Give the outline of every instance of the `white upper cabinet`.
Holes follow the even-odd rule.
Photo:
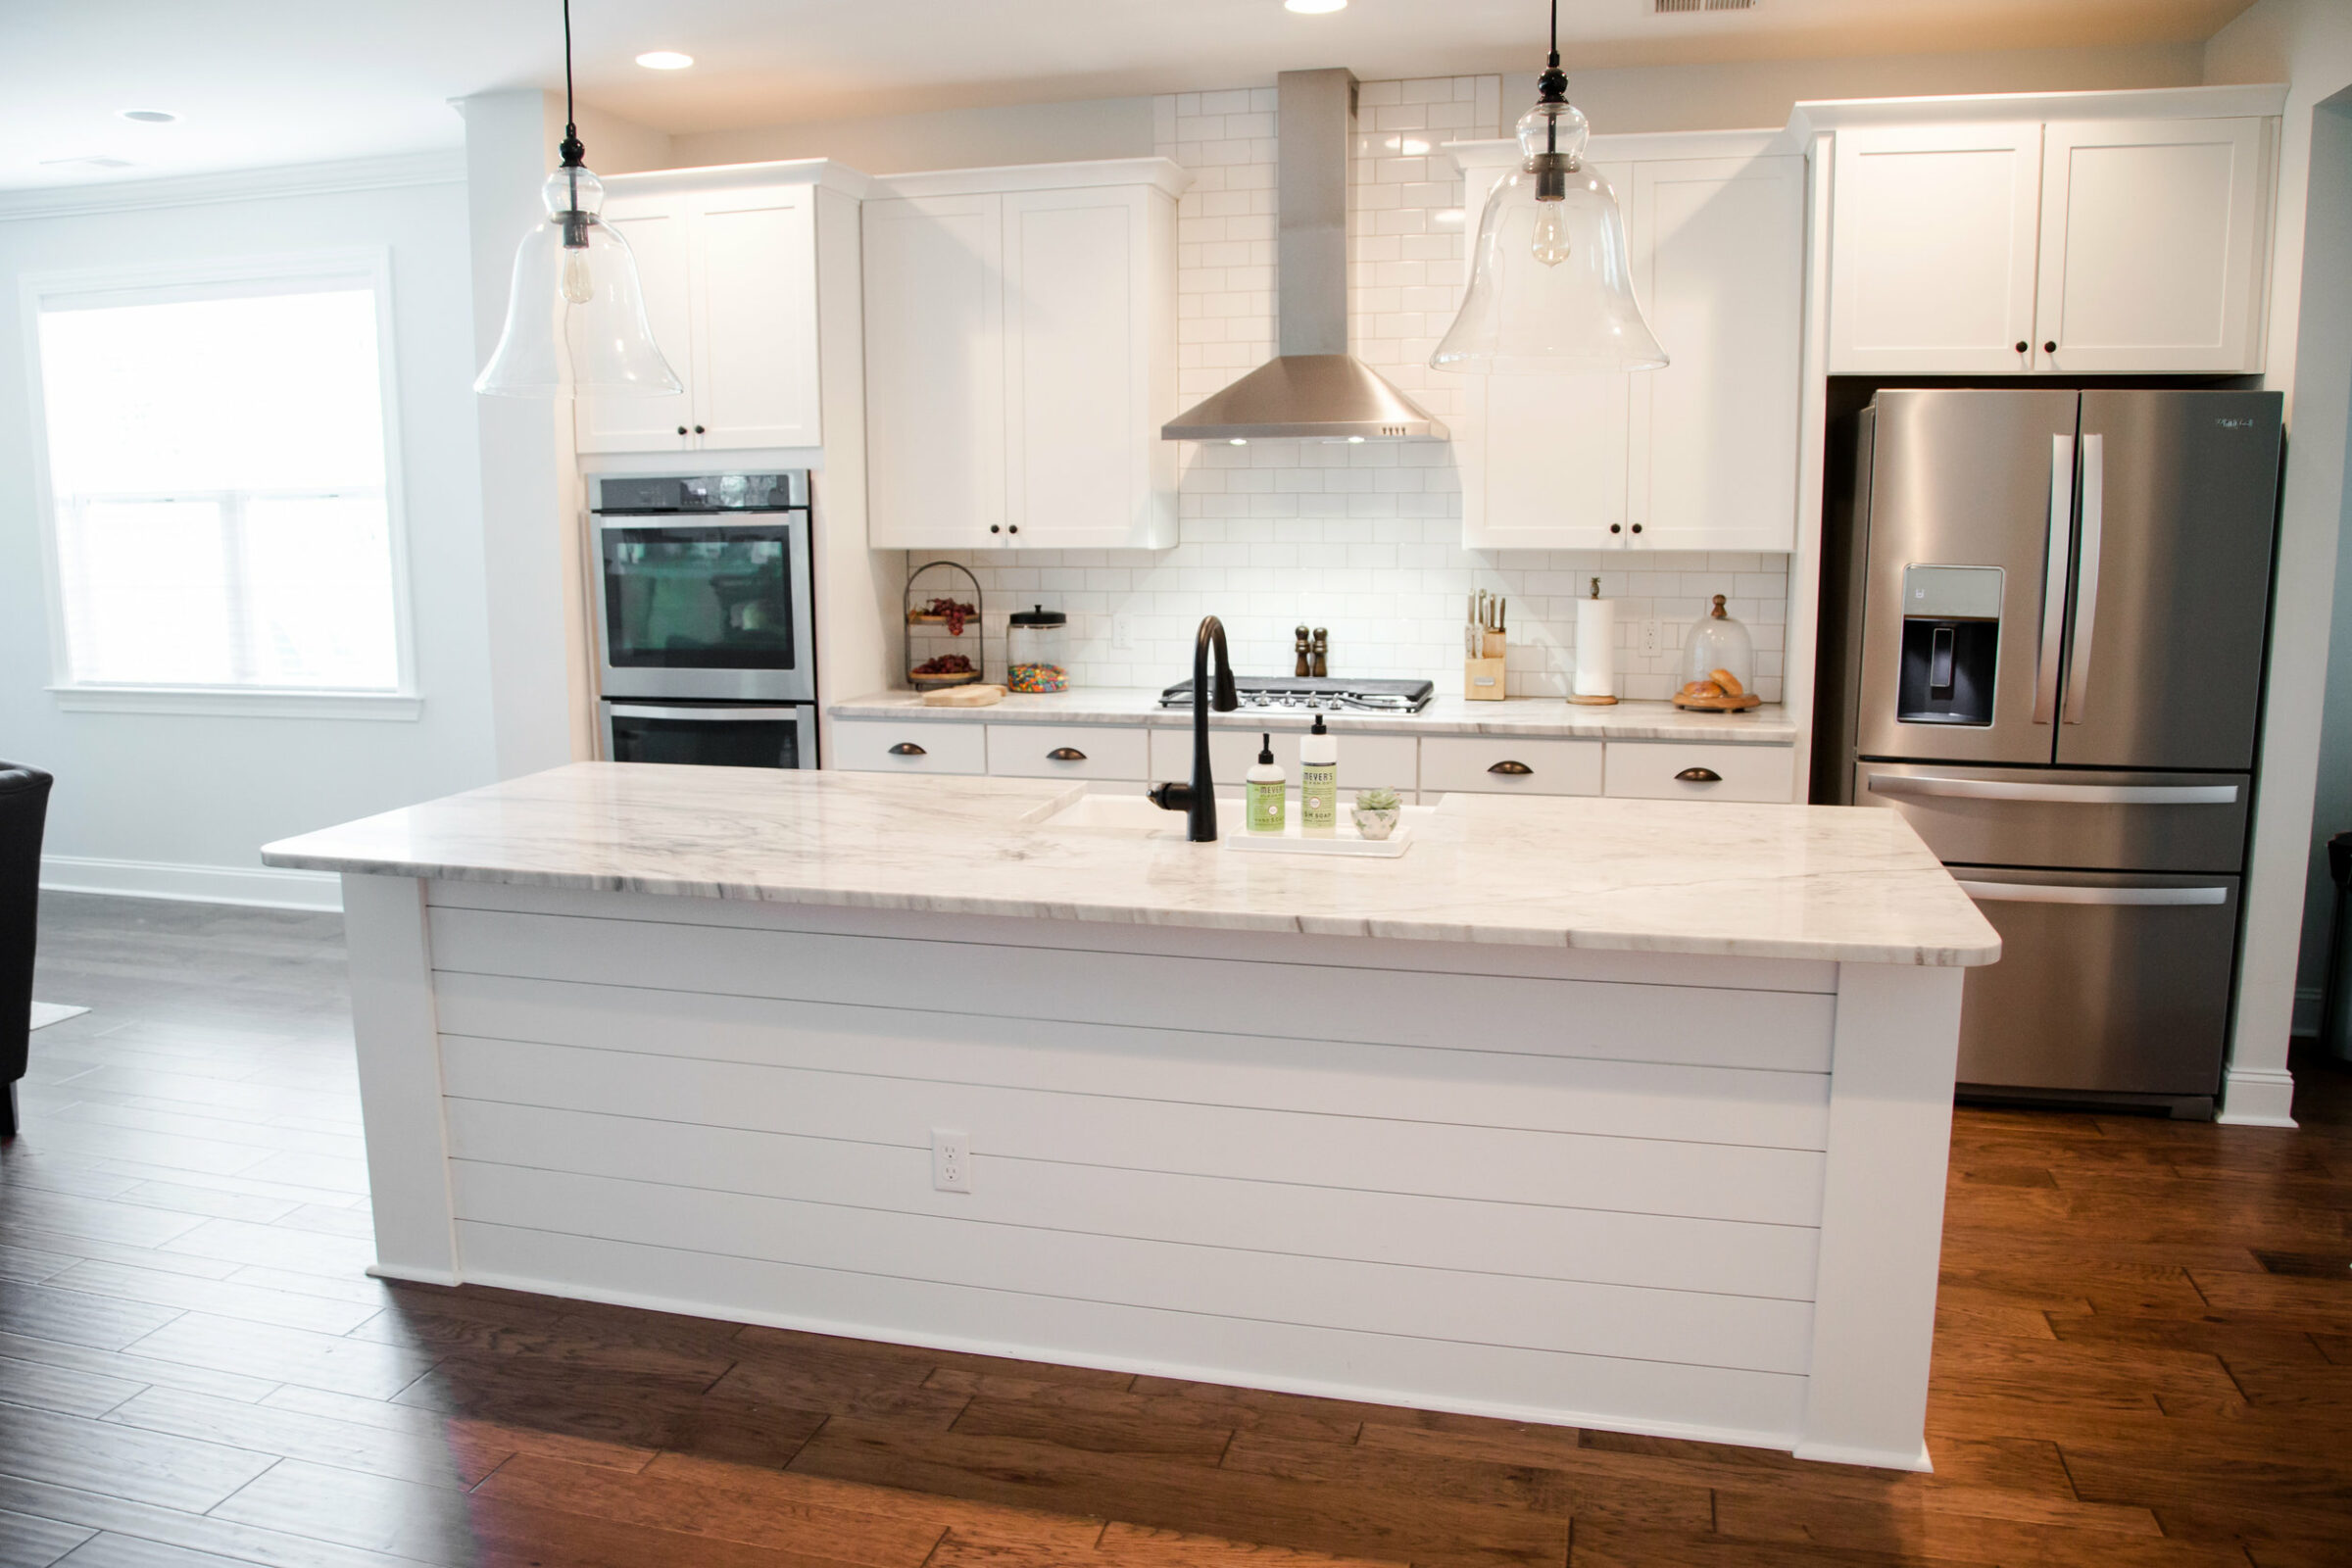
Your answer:
[[[2066,372],[2248,371],[2260,368],[2268,214],[2267,126],[2261,119],[2051,122],[2044,129],[2041,180],[2041,263],[2035,318],[2037,368]]]
[[[1183,172],[1161,159],[895,177],[863,208],[870,544],[877,548],[1164,548],[1175,543],[1176,450],[1157,430],[1175,409],[1174,197]]]
[[[634,453],[817,446],[819,442],[814,186],[804,183],[693,190],[677,188],[674,175],[645,190],[629,190],[629,176],[617,177],[603,215],[635,252],[655,340],[687,390],[678,398],[580,398],[575,411],[576,441],[582,453]]]
[[[2034,319],[2041,127],[2037,122],[1854,128],[1838,134],[1834,168],[1829,368],[1835,372],[2017,373],[2029,368]]]
[[[1690,152],[1715,145],[1740,149],[1739,156],[1602,159],[1588,162],[1611,183],[1626,215],[1636,294],[1671,364],[1665,369],[1622,374],[1465,375],[1456,445],[1464,491],[1465,545],[1474,549],[1541,548],[1785,551],[1794,548],[1803,281],[1805,190],[1801,156],[1744,150],[1755,137],[1625,138],[1649,150]],[[1497,172],[1465,151],[1467,207],[1473,221]]]
[[[1629,538],[1654,549],[1787,551],[1795,538],[1804,242],[1804,164],[1797,156],[1645,162],[1636,170],[1632,244],[1637,288],[1648,321],[1672,361],[1666,368],[1633,375],[1628,494]]]
[[[2248,372],[2261,370],[2269,211],[2270,122],[2258,117],[1843,126],[1836,134],[1828,368],[1832,373]]]

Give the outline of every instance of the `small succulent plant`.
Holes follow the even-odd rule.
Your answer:
[[[1355,795],[1353,803],[1354,808],[1362,810],[1385,811],[1397,809],[1400,805],[1399,797],[1394,789],[1382,787],[1362,790]]]

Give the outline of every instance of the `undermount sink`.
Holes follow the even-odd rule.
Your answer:
[[[1034,823],[1054,830],[1082,830],[1183,840],[1188,822],[1183,812],[1164,810],[1143,795],[1084,793],[1060,800],[1028,819]],[[1230,809],[1238,824],[1242,802],[1219,800],[1220,815]]]

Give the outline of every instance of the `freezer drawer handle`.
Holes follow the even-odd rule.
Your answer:
[[[2066,608],[2066,574],[2074,506],[2074,438],[2070,435],[2053,435],[2050,463],[2048,513],[2040,635],[2035,676],[2033,723],[2049,724],[2057,718],[2060,678],[2060,663]]]
[[[687,720],[698,722],[756,722],[798,717],[798,710],[791,707],[708,708],[696,707],[669,707],[608,703],[607,707],[612,716],[622,717]]]
[[[2229,889],[2222,887],[2112,887],[2064,884],[1993,883],[1959,879],[1958,886],[1973,899],[1984,902],[2005,902],[2101,906],[2219,906],[2227,902]]]
[[[1065,746],[1054,749],[1048,753],[1048,760],[1058,761],[1082,761],[1087,760],[1086,755],[1077,749]]]
[[[889,748],[889,755],[901,757],[920,757],[928,754],[924,748],[912,742],[901,742]]]
[[[1527,764],[1516,760],[1506,760],[1492,764],[1488,769],[1489,773],[1510,776],[1532,776],[1535,770]]]
[[[2240,786],[2233,784],[2183,786],[2160,785],[2080,785],[2029,783],[1941,777],[1927,775],[1872,775],[1867,784],[1872,794],[1923,796],[2082,805],[2234,805],[2239,799]]]
[[[1722,782],[1721,775],[1713,770],[1702,766],[1693,766],[1678,772],[1675,776],[1676,780],[1681,782],[1709,784]]]

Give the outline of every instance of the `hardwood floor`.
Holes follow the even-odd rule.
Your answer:
[[[368,1279],[368,1222],[337,920],[327,916],[58,896],[46,905],[40,994],[94,1009],[35,1035],[24,1137],[0,1149],[0,1568],[1057,1568],[1384,1562],[1632,1568],[2030,1564],[2293,1568],[2352,1562],[2352,1093],[2340,1068],[2301,1061],[2298,1134],[2136,1119],[1963,1110],[1955,1135],[1927,1478],[1814,1465],[1752,1449],[1510,1424],[837,1340],[485,1291],[391,1287]]]

